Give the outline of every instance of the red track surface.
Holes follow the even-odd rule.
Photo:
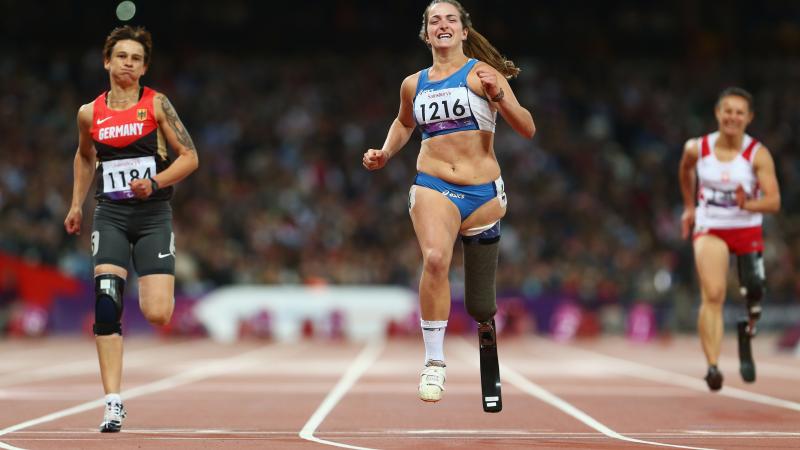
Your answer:
[[[102,395],[92,339],[0,340],[0,449],[161,449],[257,449],[358,448],[384,449],[519,448],[576,449],[669,448],[658,444],[719,449],[799,449],[800,443],[800,357],[775,351],[774,339],[761,335],[753,342],[759,374],[756,384],[745,384],[739,379],[734,337],[726,337],[721,365],[726,381],[721,393],[709,393],[702,379],[706,368],[696,337],[679,337],[663,343],[635,344],[615,337],[561,344],[540,338],[499,339],[504,409],[499,415],[482,413],[475,341],[453,336],[447,338],[448,377],[444,399],[438,404],[426,404],[416,399],[416,384],[423,357],[422,339],[400,339],[370,345],[310,340],[294,344],[247,341],[228,346],[204,340],[179,341],[127,338],[123,398],[129,414],[122,433],[107,435],[96,431],[103,413],[99,403],[86,405]]]

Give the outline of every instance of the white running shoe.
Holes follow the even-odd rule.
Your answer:
[[[119,432],[121,429],[123,420],[126,416],[126,412],[122,403],[116,402],[107,402],[106,404],[103,421],[100,426],[100,432],[106,433],[109,432]]]
[[[425,367],[420,374],[419,393],[420,399],[427,402],[436,402],[441,399],[446,376],[445,371],[445,367],[433,365]]]

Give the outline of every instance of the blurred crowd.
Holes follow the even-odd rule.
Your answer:
[[[800,63],[768,56],[750,62],[709,58],[619,59],[551,60],[522,53],[510,55],[523,71],[511,85],[521,103],[533,113],[538,131],[532,142],[519,137],[499,118],[495,146],[508,193],[509,207],[502,229],[498,292],[533,299],[545,294],[566,296],[590,309],[610,304],[628,305],[640,301],[663,305],[681,298],[688,305],[699,301],[690,243],[680,239],[681,200],[677,180],[678,163],[685,139],[716,130],[713,109],[718,92],[736,84],[754,93],[756,118],[749,131],[770,149],[776,162],[783,203],[781,214],[765,219],[767,276],[770,303],[798,303],[800,279],[795,276],[800,252],[799,179]],[[397,284],[416,288],[421,259],[407,211],[407,195],[414,176],[419,134],[381,171],[369,173],[359,164],[364,150],[381,146],[399,105],[399,85],[405,76],[431,64],[422,44],[410,45],[406,52],[369,51],[344,57],[325,51],[294,56],[236,55],[214,50],[159,54],[156,34],[156,54],[143,83],[167,94],[192,136],[200,155],[200,169],[178,185],[174,199],[178,290],[192,294],[233,283]],[[77,142],[76,115],[79,106],[92,100],[108,86],[99,46],[80,51],[43,55],[6,54],[0,63],[0,251],[55,266],[82,279],[92,278],[89,237],[93,199],[87,198],[83,232],[78,238],[67,236],[62,228],[72,191],[72,163]],[[454,257],[453,284],[457,292],[462,278],[460,248]]]

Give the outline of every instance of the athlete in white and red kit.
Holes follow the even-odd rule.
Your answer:
[[[743,89],[734,87],[723,90],[714,109],[719,128],[716,132],[686,141],[680,165],[679,180],[685,209],[682,218],[682,236],[687,239],[692,234],[695,259],[701,290],[701,303],[698,320],[698,329],[702,345],[709,367],[705,379],[712,392],[721,389],[723,377],[717,366],[723,334],[723,306],[726,296],[726,285],[730,253],[736,254],[741,292],[746,299],[748,319],[739,325],[740,374],[747,383],[755,380],[755,369],[750,352],[750,338],[755,332],[755,322],[760,316],[766,282],[763,261],[762,213],[774,213],[780,210],[780,194],[773,160],[767,148],[744,131],[754,118],[752,95]]]

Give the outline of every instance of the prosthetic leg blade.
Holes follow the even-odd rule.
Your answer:
[[[756,373],[754,361],[752,356],[751,343],[751,336],[750,323],[746,320],[742,320],[737,323],[738,344],[738,348],[740,364],[740,372],[742,379],[746,382],[754,382],[756,378]]]
[[[478,326],[480,361],[480,368],[482,395],[483,410],[488,413],[495,413],[502,411],[501,385],[496,340],[496,334],[494,320],[485,322],[480,322]]]

